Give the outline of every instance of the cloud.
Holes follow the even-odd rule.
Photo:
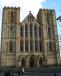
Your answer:
[[[21,7],[21,11],[20,12],[21,16],[21,20],[23,20],[23,19],[28,13],[30,10],[34,15],[35,17],[38,11],[40,7],[41,9],[42,7],[42,3],[46,1],[47,0],[1,0],[0,2],[1,2],[3,6],[14,6]]]

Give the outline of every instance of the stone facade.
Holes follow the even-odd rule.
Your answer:
[[[20,8],[18,7],[19,8],[13,7],[15,8],[11,7],[4,7],[3,9],[2,24],[2,33],[1,46],[2,44],[1,49],[1,66],[4,67],[12,66],[21,67],[39,67],[43,65],[59,65],[60,63],[60,55],[58,41],[57,27],[56,20],[55,11],[50,9],[49,10],[47,9],[40,9],[37,15],[37,19],[32,15],[31,10],[25,19],[21,22],[20,21]]]

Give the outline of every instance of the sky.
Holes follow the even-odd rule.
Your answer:
[[[46,8],[51,9],[55,9],[56,13],[56,17],[57,17],[61,15],[61,10],[60,12],[61,8],[60,5],[61,7],[61,0],[0,0],[0,43],[1,41],[1,32],[2,18],[2,11],[4,6],[16,7],[20,7],[20,21],[21,21],[26,17],[30,10],[35,17],[36,17],[37,13],[40,7],[41,8]],[[61,24],[58,20],[57,22],[58,34],[59,38],[61,38]],[[61,47],[61,42],[60,45]]]

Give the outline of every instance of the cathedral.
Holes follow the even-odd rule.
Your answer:
[[[37,18],[35,18],[31,12],[31,10],[29,13],[23,21],[21,23],[20,16],[21,18],[20,13],[20,7],[5,7],[3,8],[2,21],[2,25],[1,40],[1,67],[13,67],[11,66],[19,67],[23,67],[27,68],[32,67],[40,67],[46,65],[59,65],[60,63],[60,53],[59,49],[58,36],[57,30],[56,17],[55,10],[53,9],[42,9],[40,8],[37,14]]]

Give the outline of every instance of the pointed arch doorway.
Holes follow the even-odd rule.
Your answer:
[[[25,67],[25,59],[23,57],[21,61],[21,66],[24,67]]]
[[[34,67],[35,65],[35,61],[33,56],[31,56],[29,60],[29,67]]]

